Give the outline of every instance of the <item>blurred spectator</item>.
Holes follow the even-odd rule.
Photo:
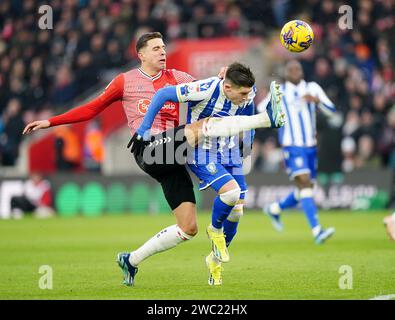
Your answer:
[[[28,108],[36,112],[40,111],[44,107],[46,100],[46,93],[44,85],[41,80],[39,76],[31,76],[30,80],[29,85],[26,92],[26,99],[28,104]]]
[[[335,76],[333,72],[333,69],[330,64],[328,60],[324,57],[321,57],[316,60],[315,66],[314,75],[312,80],[322,85],[322,87],[327,88],[327,92],[331,95],[332,92],[336,90],[335,86],[337,85],[336,82]]]
[[[353,171],[355,168],[355,160],[356,154],[355,156],[356,150],[356,144],[354,139],[350,137],[347,137],[342,140],[341,144],[341,148],[343,157],[342,166],[342,171],[347,173]]]
[[[102,163],[104,159],[104,144],[102,132],[100,130],[99,123],[96,121],[91,121],[86,128],[84,140],[84,148],[83,152],[84,160],[84,166],[86,170],[93,171],[100,171]]]
[[[233,4],[229,6],[228,13],[228,17],[225,23],[225,30],[226,35],[230,36],[235,35],[233,36],[238,35],[242,28],[242,23],[244,22],[244,18],[240,9],[237,5]]]
[[[59,69],[57,73],[53,91],[51,97],[51,103],[56,106],[62,105],[66,103],[71,101],[76,95],[77,88],[74,82],[72,73],[70,68],[66,65],[62,65]]]
[[[105,49],[105,40],[103,35],[99,33],[96,33],[91,39],[90,49],[92,58],[92,63],[93,67],[99,70],[104,69],[106,66],[106,58],[107,60]],[[96,84],[98,79],[94,79]]]
[[[378,140],[378,148],[382,157],[382,163],[387,166],[395,170],[395,104],[390,111],[386,122],[382,124],[382,128],[380,136]]]
[[[108,43],[106,47],[106,68],[111,69],[120,67],[126,63],[124,56],[121,49],[120,44],[116,39],[111,39]]]
[[[347,114],[345,122],[343,126],[343,135],[347,137],[348,136],[352,136],[356,133],[360,126],[360,118],[358,112],[354,110],[350,110]]]
[[[98,71],[97,66],[94,65],[93,57],[91,53],[86,50],[78,55],[76,64],[77,64],[78,71],[76,73],[76,82],[77,94],[87,93],[85,92],[97,83],[98,77]]]
[[[54,213],[52,206],[52,193],[51,189],[50,184],[40,173],[33,173],[30,177],[26,182],[24,187],[24,191],[23,195],[19,196],[15,196],[11,198],[11,217],[18,219],[22,218],[26,213],[30,213],[39,218],[46,218],[52,216]]]
[[[54,128],[55,140],[56,169],[60,171],[70,171],[78,168],[80,164],[80,158],[81,148],[78,137],[68,126],[61,126]]]
[[[14,165],[19,154],[19,148],[22,138],[21,132],[23,131],[25,124],[22,118],[21,107],[21,102],[16,98],[14,98],[9,101],[5,111],[0,121],[2,123],[1,127],[3,128],[0,137],[0,156],[1,164],[5,166],[12,166]]]
[[[263,143],[261,151],[262,160],[260,168],[261,172],[271,173],[275,173],[279,171],[283,162],[283,154],[282,150],[278,146],[274,138],[269,138]]]
[[[380,159],[375,152],[374,146],[375,146],[373,138],[369,134],[364,134],[359,138],[358,143],[358,151],[355,162],[357,168],[372,169],[378,169],[380,166]]]

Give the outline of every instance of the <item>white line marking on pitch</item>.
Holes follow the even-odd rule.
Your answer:
[[[395,299],[395,294],[391,294],[387,295],[377,296],[370,299],[368,300],[386,300]]]

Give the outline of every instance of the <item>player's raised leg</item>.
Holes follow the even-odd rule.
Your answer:
[[[227,137],[235,135],[248,130],[259,128],[278,128],[283,126],[285,122],[285,115],[282,106],[281,100],[282,94],[278,85],[273,80],[270,87],[270,96],[271,98],[266,107],[266,111],[253,116],[238,116],[205,118],[194,123],[187,124],[185,128],[185,135],[189,144],[193,146],[206,137]]]
[[[285,115],[282,106],[281,99],[282,95],[279,86],[273,80],[270,87],[271,98],[266,108],[266,112],[250,116],[237,116],[218,118],[212,118],[204,119],[202,126],[202,132],[205,137],[227,137],[249,130],[259,128],[278,128],[283,126],[285,122]]]

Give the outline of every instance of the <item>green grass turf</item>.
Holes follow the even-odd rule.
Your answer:
[[[211,287],[207,285],[207,274],[204,259],[209,252],[210,246],[204,231],[210,220],[209,213],[199,214],[200,233],[191,241],[166,252],[155,255],[141,264],[136,280],[136,286],[132,288],[122,285],[122,274],[115,261],[116,253],[136,248],[157,232],[174,222],[172,215],[149,216],[125,215],[94,218],[54,218],[46,220],[27,218],[16,221],[12,220],[0,221],[0,299],[307,299],[368,299],[378,295],[394,294],[395,243],[388,241],[382,222],[383,218],[389,212],[360,213],[342,212],[320,213],[320,220],[326,226],[334,226],[337,230],[335,236],[322,246],[314,245],[305,217],[300,213],[291,212],[284,215],[285,231],[281,234],[273,230],[268,218],[259,213],[247,210],[239,227],[239,232],[230,248],[231,261],[224,265],[223,287]],[[353,288],[349,290],[339,290],[339,268],[343,265],[351,265],[353,273]],[[39,290],[40,265],[50,265],[53,269],[53,290]]]

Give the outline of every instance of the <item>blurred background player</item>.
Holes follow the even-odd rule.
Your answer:
[[[315,115],[317,106],[323,112],[329,116],[335,113],[336,110],[334,105],[326,95],[320,86],[315,82],[306,82],[301,64],[296,60],[290,60],[285,67],[285,81],[281,88],[283,95],[282,100],[286,118],[286,123],[279,131],[279,141],[283,149],[286,169],[289,178],[294,181],[297,188],[285,198],[264,207],[264,212],[271,218],[273,226],[279,231],[283,231],[283,226],[280,217],[282,211],[300,204],[307,219],[316,243],[321,244],[332,235],[336,230],[332,227],[325,229],[320,225],[318,218],[318,211],[314,199],[314,182],[316,178],[317,168],[316,125]],[[258,110],[264,110],[267,101],[266,99],[258,105]]]
[[[206,230],[212,245],[212,251],[206,258],[206,263],[209,269],[210,274],[208,282],[211,285],[222,285],[222,262],[228,262],[230,258],[227,248],[236,234],[239,221],[243,213],[243,207],[247,186],[243,172],[243,163],[239,148],[238,136],[222,137],[217,140],[207,135],[197,146],[194,151],[188,155],[188,166],[200,180],[200,191],[210,187],[217,193],[212,210],[212,221]],[[188,102],[187,127],[199,122],[199,120],[211,117],[207,122],[207,128],[211,121],[224,124],[213,130],[213,137],[225,130],[231,135],[231,127],[235,131],[245,124],[245,130],[250,129],[243,138],[243,144],[247,149],[251,149],[254,135],[255,121],[261,119],[260,115],[253,116],[254,111],[255,81],[254,75],[249,68],[239,63],[233,63],[228,68],[223,80],[217,77],[210,78],[183,85],[169,87],[159,90],[153,99],[141,127],[136,132],[141,136],[145,136],[150,129],[151,124],[163,101]],[[276,84],[272,81],[271,90],[271,98],[264,113],[267,114],[268,122],[267,127],[279,127],[283,125],[283,115],[280,105],[281,95]],[[234,122],[232,126],[226,130],[227,120]],[[206,129],[203,125],[203,135]],[[156,143],[153,139],[151,144]]]
[[[384,223],[389,239],[395,241],[395,212],[391,214],[393,215],[386,216],[384,219]]]
[[[32,214],[36,217],[40,218],[44,218],[49,217],[53,215],[52,200],[52,194],[51,187],[49,181],[45,179],[40,173],[33,173],[30,177],[26,182],[24,188],[23,195],[19,196],[13,196],[11,199],[11,216],[16,219],[20,219],[27,213]]]

